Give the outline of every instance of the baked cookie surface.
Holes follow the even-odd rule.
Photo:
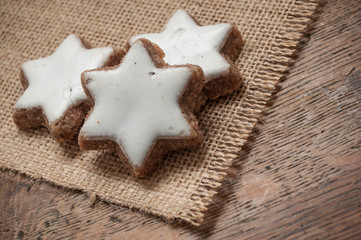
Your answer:
[[[90,106],[85,100],[87,99],[81,84],[81,74],[83,71],[97,68],[117,62],[117,55],[112,47],[96,48],[92,48],[86,43],[75,35],[69,35],[50,56],[26,62],[21,65],[21,82],[25,90],[14,106],[14,111],[13,120],[18,127],[23,128],[46,126],[49,130],[54,139],[60,142],[65,142],[71,140],[77,132]]]
[[[82,84],[93,106],[80,130],[79,141],[80,148],[84,150],[99,149],[113,149],[136,176],[141,177],[146,176],[167,151],[201,145],[203,138],[193,113],[195,101],[204,84],[204,76],[202,71],[199,67],[190,65],[178,66],[168,66],[162,59],[163,53],[158,47],[147,40],[141,39],[133,44],[119,66],[111,68],[107,68],[83,72],[82,77]]]

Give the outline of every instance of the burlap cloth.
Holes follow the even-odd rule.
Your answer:
[[[226,174],[226,170],[239,155],[241,149],[285,70],[293,53],[317,6],[317,0],[288,0],[200,1],[196,0],[182,1],[65,1],[48,1],[44,0],[30,1],[22,1],[2,0],[0,4],[1,55],[0,79],[1,83],[0,94],[1,101],[0,110],[0,167],[17,171],[37,179],[42,179],[67,188],[79,189],[97,196],[107,201],[161,216],[168,220],[181,219],[197,226],[201,223],[206,210]],[[113,153],[102,151],[81,152],[75,141],[67,144],[57,144],[50,136],[46,129],[18,130],[12,120],[12,106],[23,91],[19,79],[19,69],[22,62],[46,56],[52,53],[68,34],[75,33],[89,41],[95,47],[112,46],[118,48],[123,47],[128,39],[135,34],[161,31],[175,10],[181,8],[186,9],[203,25],[227,22],[236,24],[244,37],[245,45],[235,64],[245,78],[243,88],[231,95],[208,103],[197,115],[206,139],[202,146],[196,149],[179,151],[168,154],[156,170],[148,179],[140,180],[132,177]]]

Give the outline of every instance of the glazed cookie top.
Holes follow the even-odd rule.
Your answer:
[[[14,108],[25,108],[42,107],[43,110],[50,124],[59,119],[70,106],[87,98],[81,85],[81,73],[86,70],[98,68],[103,66],[115,51],[110,47],[86,49],[80,39],[75,35],[69,35],[54,52],[53,54],[47,57],[29,61],[22,64],[21,68],[28,83],[28,86],[15,105]]]
[[[191,135],[191,126],[182,113],[178,100],[193,73],[186,67],[179,67],[157,68],[145,47],[142,41],[136,41],[129,50],[119,67],[111,69],[88,71],[83,74],[83,83],[94,101],[94,106],[87,118],[80,132],[80,136],[90,139],[110,140],[115,141],[126,155],[132,165],[141,166],[151,148],[154,141],[158,138],[182,138]]]
[[[200,66],[204,72],[207,81],[221,76],[223,72],[227,71],[230,67],[229,63],[224,58],[220,53],[220,51],[224,45],[232,28],[231,24],[225,23],[207,26],[199,26],[187,12],[183,10],[178,10],[169,21],[165,29],[162,33],[153,33],[137,35],[132,37],[129,42],[132,44],[138,39],[143,38],[147,39],[155,43],[164,51],[165,55],[164,61],[171,65],[188,64],[192,64]]]

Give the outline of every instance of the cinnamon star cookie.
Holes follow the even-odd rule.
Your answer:
[[[168,23],[164,31],[160,33],[141,34],[132,37],[129,41],[128,47],[138,39],[145,38],[158,45],[164,51],[165,55],[164,61],[170,65],[191,64],[200,66],[204,72],[206,78],[206,82],[202,92],[197,101],[197,108],[204,104],[206,99],[214,99],[222,95],[230,93],[241,86],[242,78],[232,62],[236,59],[243,45],[241,34],[234,25],[227,23],[205,26],[200,26],[185,10],[177,10]]]
[[[125,54],[122,52],[116,52],[112,47],[96,48],[90,49],[90,46],[75,35],[69,35],[54,52],[53,54],[47,57],[29,61],[22,64],[21,69],[21,82],[25,90],[14,106],[13,120],[19,128],[28,128],[33,127],[46,126],[56,141],[65,142],[71,140],[77,133],[90,106],[86,101],[87,98],[81,85],[81,73],[84,71],[118,63],[120,56]]]
[[[191,65],[175,66],[168,66],[163,60],[163,51],[146,39],[142,39],[135,42],[125,56],[120,65],[116,67],[87,71],[82,74],[82,83],[86,93],[92,104],[92,108],[86,118],[79,135],[79,147],[84,150],[99,149],[113,149],[136,176],[143,177],[147,175],[168,151],[200,145],[204,140],[192,111],[197,95],[201,92],[204,82],[204,76],[200,67]]]

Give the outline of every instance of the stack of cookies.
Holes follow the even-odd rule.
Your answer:
[[[240,33],[235,26],[227,23],[207,26],[200,26],[185,10],[178,10],[169,21],[163,32],[137,35],[130,39],[124,50],[115,50],[110,47],[94,48],[74,35],[69,35],[55,51],[52,55],[24,63],[21,67],[21,82],[25,90],[15,105],[13,119],[18,128],[46,126],[56,142],[68,142],[78,135],[79,149],[88,150],[110,149],[117,152],[120,158],[136,177],[146,177],[167,152],[201,145],[203,137],[194,114],[207,100],[228,94],[240,87],[242,79],[233,63],[239,54],[243,43]]]

